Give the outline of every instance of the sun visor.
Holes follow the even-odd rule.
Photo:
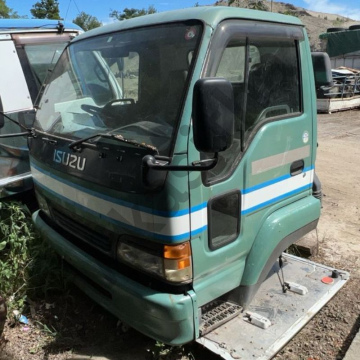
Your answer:
[[[25,78],[15,47],[11,39],[3,41],[5,40],[0,39],[0,55],[1,53],[0,62],[0,93],[2,108],[1,110],[6,113],[10,113],[25,110],[32,109],[33,105]]]

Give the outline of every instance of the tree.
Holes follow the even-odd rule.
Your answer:
[[[6,4],[6,0],[0,0],[0,17],[1,19],[16,18],[20,18],[20,17],[17,12],[14,12],[13,9],[9,8]]]
[[[257,10],[268,11],[267,7],[262,0],[256,0],[252,1],[249,1],[249,8],[255,10]]]
[[[230,6],[233,4],[238,7],[243,7],[251,9],[256,10],[268,11],[268,9],[264,2],[264,0],[248,0],[244,3],[241,4],[239,1],[233,0],[229,0],[228,2],[228,6]]]
[[[118,20],[124,20],[141,16],[156,13],[157,11],[153,5],[149,6],[147,10],[145,9],[125,8],[122,13],[116,10],[112,10],[109,16]]]
[[[82,12],[72,21],[79,26],[85,31],[86,31],[102,26],[102,23],[95,17],[88,14],[84,12]]]
[[[59,7],[59,5],[58,0],[40,0],[34,4],[32,9],[30,11],[34,18],[41,19],[49,19],[60,20]]]

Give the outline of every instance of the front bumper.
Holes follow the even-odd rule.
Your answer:
[[[148,336],[170,345],[180,345],[195,339],[194,313],[194,303],[196,299],[194,294],[179,294],[161,293],[146,287],[124,276],[95,259],[68,241],[45,222],[41,216],[41,210],[33,213],[33,220],[41,235],[48,240],[58,254],[68,263],[78,271],[81,275],[74,274],[74,283],[94,300],[131,327]]]

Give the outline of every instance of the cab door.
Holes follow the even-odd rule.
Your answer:
[[[209,50],[203,77],[222,77],[231,82],[234,94],[235,124],[235,135],[231,148],[219,154],[219,161],[214,169],[199,176],[196,172],[190,174],[191,208],[195,210],[198,203],[202,209],[192,212],[192,226],[202,220],[204,230],[199,234],[192,232],[192,243],[194,274],[194,286],[199,307],[240,286],[251,285],[252,278],[243,274],[260,271],[256,262],[247,265],[247,258],[261,226],[269,216],[277,210],[309,194],[313,180],[313,133],[311,92],[303,92],[301,88],[310,88],[311,82],[303,53],[308,46],[305,42],[302,28],[298,26],[240,20],[229,20],[219,24]],[[214,154],[199,154],[190,139],[189,163],[199,158],[208,158]],[[261,257],[269,258],[270,254],[262,253]]]

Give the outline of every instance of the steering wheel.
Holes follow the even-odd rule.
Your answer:
[[[123,99],[118,99],[112,100],[106,103],[104,107],[102,109],[102,113],[104,113],[105,114],[110,112],[112,107],[118,104],[119,103],[129,103],[129,105],[133,105],[135,103],[133,98],[125,98]]]
[[[87,112],[92,115],[98,115],[102,112],[102,108],[98,107],[94,105],[84,104],[82,104],[81,107],[81,109]]]

